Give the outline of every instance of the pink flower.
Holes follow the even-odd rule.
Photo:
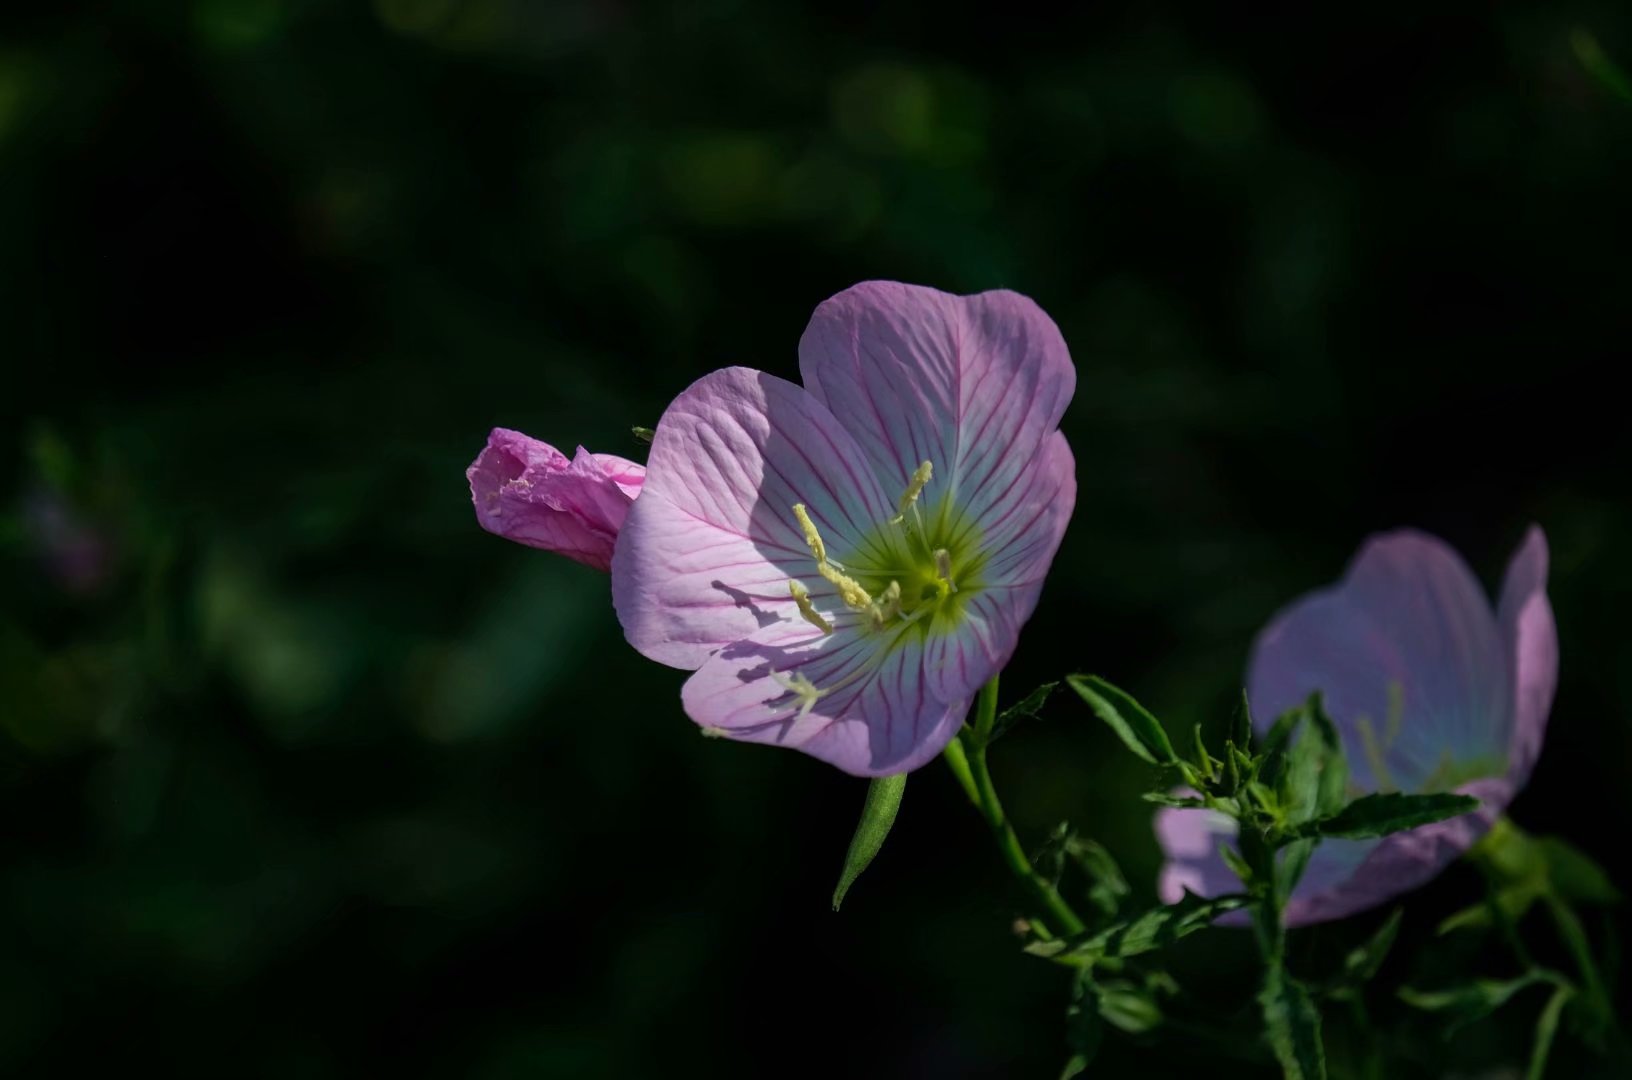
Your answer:
[[[694,673],[681,691],[684,710],[709,733],[800,749],[857,776],[909,771],[934,757],[954,735],[976,690],[1005,666],[1031,613],[1075,502],[1074,460],[1057,426],[1074,390],[1075,371],[1057,327],[1031,300],[1005,290],[963,297],[896,283],[869,281],[819,305],[799,345],[803,387],[748,368],[729,368],[701,378],[671,404],[656,429],[645,486],[619,537],[612,568],[614,601],[628,641],[648,657]]]
[[[615,540],[644,481],[645,467],[612,455],[590,453],[580,446],[572,460],[553,447],[515,431],[494,428],[483,451],[467,471],[475,511],[482,527],[493,533],[530,546],[561,554],[604,572],[610,568]]]
[[[1327,840],[1319,845],[1286,910],[1289,926],[1337,919],[1380,904],[1426,883],[1484,834],[1526,782],[1540,752],[1557,678],[1558,638],[1546,590],[1548,551],[1543,531],[1533,526],[1510,563],[1495,611],[1465,563],[1443,542],[1419,532],[1399,531],[1370,539],[1337,587],[1310,593],[1279,614],[1258,636],[1249,666],[1248,689],[1255,720],[1262,727],[1318,689],[1342,735],[1355,795],[1379,791],[1429,792],[1456,791],[1482,800],[1477,812],[1376,840]],[[1157,813],[1156,829],[1169,860],[1159,883],[1164,900],[1175,903],[1186,888],[1206,896],[1238,888],[1217,850],[1231,838],[1232,823],[1206,810],[1169,809]]]

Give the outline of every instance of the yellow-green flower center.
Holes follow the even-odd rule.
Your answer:
[[[902,632],[910,627],[925,635],[948,631],[956,625],[968,600],[980,590],[984,556],[980,551],[978,529],[943,497],[921,507],[920,498],[933,479],[933,465],[926,460],[916,469],[899,501],[899,513],[875,525],[840,562],[829,555],[825,542],[802,504],[791,507],[813,557],[815,574],[831,584],[846,607],[866,617],[857,621],[861,632]],[[788,586],[803,618],[829,634],[834,625],[813,607],[806,584],[796,578]]]

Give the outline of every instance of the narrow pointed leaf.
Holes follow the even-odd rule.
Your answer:
[[[1411,795],[1395,793],[1366,795],[1350,803],[1336,814],[1306,822],[1281,833],[1279,840],[1283,844],[1311,837],[1334,837],[1350,839],[1376,838],[1469,813],[1478,808],[1478,800],[1472,797],[1452,794]]]
[[[1109,726],[1135,755],[1152,764],[1172,764],[1179,761],[1165,731],[1155,717],[1129,695],[1098,676],[1071,675],[1066,680],[1101,720]]]
[[[1344,962],[1343,976],[1345,981],[1352,984],[1362,984],[1372,979],[1380,969],[1397,936],[1403,909],[1396,908],[1377,931],[1363,944],[1349,953]]]
[[[1236,708],[1232,716],[1229,740],[1235,747],[1243,751],[1250,750],[1252,734],[1252,724],[1250,704],[1245,688],[1243,688]]]
[[[1571,986],[1561,985],[1556,989],[1539,1016],[1530,1060],[1525,1080],[1543,1080],[1549,1055],[1563,1009],[1570,1002],[1575,992]]]
[[[870,783],[860,819],[848,849],[843,869],[832,899],[833,910],[838,911],[848,890],[880,851],[896,818],[905,788],[907,773],[875,778]]]
[[[1439,990],[1426,991],[1404,986],[1397,993],[1401,1001],[1420,1010],[1444,1014],[1448,1022],[1444,1032],[1447,1038],[1460,1028],[1484,1018],[1504,1005],[1519,992],[1539,983],[1557,983],[1556,977],[1539,970],[1533,970],[1511,980],[1476,979]]]
[[[999,713],[987,741],[990,744],[1021,722],[1038,716],[1059,685],[1058,681],[1042,684],[1020,701]]]
[[[1545,860],[1547,875],[1555,891],[1565,899],[1584,903],[1603,904],[1615,904],[1621,901],[1622,895],[1603,869],[1580,849],[1559,838],[1549,836],[1538,838],[1537,842]]]
[[[1130,920],[1115,924],[1103,930],[1066,940],[1056,940],[1032,943],[1024,950],[1032,955],[1076,964],[1091,964],[1104,958],[1122,958],[1155,950],[1211,925],[1217,917],[1247,905],[1249,898],[1237,894],[1205,900],[1187,892],[1178,904],[1160,906]]]

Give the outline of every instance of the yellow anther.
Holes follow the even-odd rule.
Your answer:
[[[871,608],[872,599],[869,593],[857,582],[844,573],[830,562],[819,562],[817,568],[822,577],[835,586],[843,602],[854,610],[861,611]]]
[[[833,626],[813,607],[808,590],[799,580],[790,579],[789,584],[790,595],[798,607],[801,616],[825,634],[832,634]]]
[[[819,566],[827,563],[827,556],[824,544],[814,524],[808,515],[806,507],[802,504],[794,504],[792,510],[803,532],[804,538]]]
[[[931,461],[925,460],[914,471],[906,489],[900,498],[898,506],[898,514],[890,520],[890,524],[902,524],[909,510],[913,507],[924,488],[932,478],[933,469]]]
[[[795,672],[790,678],[773,671],[770,676],[790,694],[798,700],[799,706],[796,717],[801,718],[808,714],[825,692],[819,689],[802,672]]]
[[[946,592],[957,592],[956,584],[952,579],[951,555],[947,549],[942,548],[934,551],[933,555],[937,577],[946,584]]]
[[[869,614],[874,626],[880,627],[901,613],[901,588],[897,581],[892,580],[878,598],[870,605]]]

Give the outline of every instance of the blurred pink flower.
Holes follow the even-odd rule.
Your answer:
[[[1378,791],[1459,792],[1482,800],[1476,812],[1377,840],[1326,840],[1319,845],[1286,910],[1289,926],[1337,919],[1380,904],[1426,883],[1483,835],[1525,784],[1540,751],[1557,679],[1558,642],[1546,588],[1548,552],[1544,533],[1533,526],[1510,564],[1494,611],[1475,577],[1456,553],[1437,538],[1409,530],[1369,539],[1338,586],[1308,594],[1278,615],[1258,636],[1249,665],[1248,692],[1255,719],[1261,729],[1318,690],[1342,735],[1355,795]],[[1206,810],[1163,809],[1156,816],[1156,833],[1168,857],[1159,885],[1164,900],[1175,903],[1185,890],[1213,896],[1239,887],[1217,851],[1232,835],[1233,822]]]

